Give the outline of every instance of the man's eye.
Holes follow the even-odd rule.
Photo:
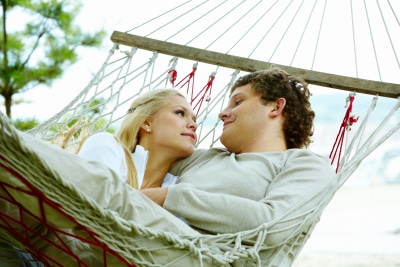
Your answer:
[[[238,105],[242,103],[243,101],[244,100],[239,100],[234,103],[237,105]]]

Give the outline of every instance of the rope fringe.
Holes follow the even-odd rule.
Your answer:
[[[351,93],[347,99],[346,98],[346,103],[347,109],[345,115],[341,124],[332,149],[330,153],[329,158],[332,159],[331,164],[333,165],[334,162],[337,155],[337,158],[336,173],[338,172],[342,153],[343,145],[345,137],[346,132],[351,131],[351,126],[358,121],[359,117],[352,114],[353,107],[353,103],[355,98],[355,93]]]

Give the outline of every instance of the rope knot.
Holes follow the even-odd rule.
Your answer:
[[[346,129],[346,131],[351,131],[351,126],[358,121],[359,117],[359,116],[354,115],[350,114],[346,117],[345,117],[342,123],[342,124],[341,128],[342,127]]]
[[[168,71],[168,76],[169,80],[174,87],[175,80],[176,82],[177,75],[177,71],[174,69],[172,69]]]
[[[351,127],[349,126],[351,126],[358,121],[359,117],[360,116],[352,115],[348,118],[347,126],[347,130],[350,131],[351,129]]]

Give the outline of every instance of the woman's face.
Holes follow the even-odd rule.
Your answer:
[[[197,128],[195,112],[193,112],[192,108],[185,98],[175,95],[177,96],[170,96],[167,101],[167,104],[156,113],[151,123],[151,134],[152,146],[157,150],[157,154],[164,150],[172,158],[177,159],[190,156],[194,151],[197,140],[196,130]]]

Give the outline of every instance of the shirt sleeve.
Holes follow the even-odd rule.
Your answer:
[[[35,166],[35,177],[39,177],[38,185],[46,186],[48,183],[54,191],[49,199],[59,196],[61,205],[71,200],[83,201],[82,205],[95,205],[87,210],[91,215],[96,214],[96,209],[107,217],[113,215],[116,221],[109,220],[108,224],[116,229],[130,226],[119,219],[131,220],[138,224],[160,230],[174,232],[180,234],[190,234],[195,235],[199,234],[179,219],[159,206],[139,191],[121,181],[119,176],[104,165],[97,161],[87,161],[76,155],[51,144],[38,139],[28,133],[18,132],[19,138],[18,146],[13,146],[20,153],[25,153],[26,157],[15,161],[20,166],[26,167],[25,171],[20,174],[10,172],[0,167],[0,181],[7,181],[11,186],[9,192],[14,199],[33,214],[39,217],[43,215],[43,207],[37,199],[28,194],[21,194],[21,189],[27,192],[31,190],[26,183],[20,180],[20,176],[32,172],[27,166]],[[56,209],[49,206],[45,211],[47,223],[59,228],[69,228],[77,226],[74,221],[68,220]],[[29,225],[33,228],[37,227],[38,221],[27,218]],[[6,212],[14,212],[12,209]],[[49,192],[49,187],[45,192]],[[15,209],[15,204],[11,208]],[[55,181],[50,183],[51,179]]]
[[[327,159],[310,154],[306,156],[292,158],[272,181],[263,199],[256,201],[241,197],[224,194],[211,193],[198,190],[191,184],[183,183],[170,186],[168,192],[164,207],[172,213],[185,218],[191,226],[214,234],[223,233],[232,233],[254,229],[263,225],[268,227],[269,235],[265,242],[272,244],[280,243],[293,234],[305,230],[319,215],[318,205],[333,194],[333,189],[336,183],[335,174]]]
[[[122,180],[125,181],[127,177],[127,170],[125,165],[125,161],[124,154],[122,148],[118,143],[113,135],[108,133],[97,133],[89,137],[84,143],[82,147],[78,153],[78,155],[88,161],[92,161],[99,162],[111,169],[119,175],[120,175]]]

